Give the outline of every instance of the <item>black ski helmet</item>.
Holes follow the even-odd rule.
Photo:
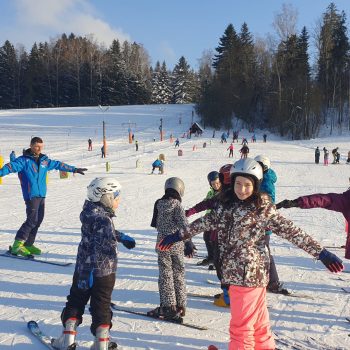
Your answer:
[[[219,172],[215,171],[212,171],[208,173],[207,178],[207,179],[209,183],[210,186],[211,184],[211,182],[217,180],[215,179],[219,179]]]

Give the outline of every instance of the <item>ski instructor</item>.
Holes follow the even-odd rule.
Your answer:
[[[32,137],[30,144],[30,148],[24,151],[23,155],[4,165],[0,170],[0,178],[11,173],[17,173],[20,180],[23,196],[26,206],[26,212],[27,218],[18,231],[16,235],[14,243],[11,248],[11,253],[15,255],[29,256],[30,255],[41,255],[41,250],[34,246],[36,235],[44,217],[45,200],[47,187],[46,184],[46,178],[47,172],[54,169],[69,172],[78,173],[83,175],[87,168],[78,168],[71,166],[59,161],[49,159],[47,155],[41,153],[44,146],[43,140],[39,137]]]

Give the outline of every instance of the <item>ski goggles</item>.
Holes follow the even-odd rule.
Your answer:
[[[119,196],[121,192],[122,191],[118,190],[113,193],[114,197],[115,200],[118,196],[119,198]]]

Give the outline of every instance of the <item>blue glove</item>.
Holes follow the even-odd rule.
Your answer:
[[[344,268],[344,266],[341,259],[339,258],[334,254],[325,249],[323,249],[319,255],[319,260],[332,272],[336,273],[341,272]]]
[[[83,271],[79,274],[77,283],[78,289],[81,289],[82,291],[86,291],[90,289],[93,285],[93,271]]]
[[[120,233],[120,241],[127,249],[131,249],[135,247],[136,245],[136,244],[135,240],[131,237],[121,232]]]
[[[182,239],[178,230],[176,233],[169,235],[163,238],[158,244],[158,246],[157,246],[160,251],[166,251],[170,250],[170,249],[174,243],[176,243],[182,241]]]
[[[184,251],[184,255],[187,257],[192,258],[195,252],[196,248],[192,241],[193,240],[190,240],[185,242]]]

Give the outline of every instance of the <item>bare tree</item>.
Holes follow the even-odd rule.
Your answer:
[[[298,17],[298,10],[291,4],[287,4],[285,2],[282,6],[282,12],[275,14],[273,23],[272,24],[277,34],[281,41],[287,40],[291,35],[296,34],[297,29],[296,28],[297,21]]]

